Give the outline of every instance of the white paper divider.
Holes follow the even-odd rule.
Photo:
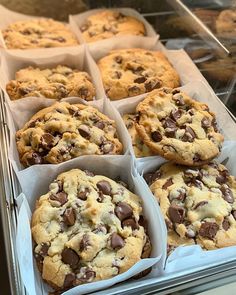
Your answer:
[[[126,37],[133,40],[141,38],[144,43],[147,37],[150,37],[155,39],[159,37],[153,28],[147,21],[144,17],[135,10],[130,8],[109,8],[109,10],[117,11],[120,12],[125,15],[134,17],[143,23],[145,27],[146,31],[146,36],[141,36],[127,35]],[[87,43],[84,39],[81,31],[80,28],[84,23],[89,16],[93,15],[105,10],[105,8],[103,9],[95,9],[91,10],[75,15],[70,15],[69,20],[71,27],[73,27],[73,30],[77,36],[78,40],[82,43]],[[118,35],[111,38],[110,37],[108,42],[122,42],[124,36],[122,36]],[[106,44],[108,39],[103,39],[105,40],[101,40],[89,43],[87,44],[97,43],[97,44],[102,47],[105,43]]]
[[[3,90],[4,88],[5,95],[8,103],[13,112],[17,112],[24,104],[24,109],[33,102],[37,101],[37,105],[39,102],[43,105],[47,105],[53,103],[58,100],[54,99],[47,99],[43,97],[27,97],[15,100],[11,100],[8,95],[6,91],[6,84],[11,80],[15,80],[15,73],[19,70],[30,66],[42,68],[42,69],[55,67],[58,65],[65,65],[74,69],[87,72],[91,76],[92,82],[95,88],[96,93],[94,99],[101,99],[106,97],[102,86],[101,88],[101,82],[98,77],[97,68],[87,50],[85,45],[69,49],[67,53],[59,53],[59,54],[46,51],[41,56],[37,58],[17,56],[13,55],[8,51],[1,50],[1,61],[0,70],[1,78],[0,83]]]
[[[130,270],[111,279],[79,286],[63,293],[69,295],[86,294],[101,289],[103,289],[125,280],[154,265],[152,273],[147,277],[153,277],[153,273],[160,273],[162,268],[160,260],[163,255],[163,242],[166,238],[159,216],[159,209],[151,194],[143,184],[140,176],[133,176],[133,161],[132,156],[126,156],[108,156],[104,157],[92,156],[87,156],[78,158],[73,161],[69,161],[58,165],[37,166],[33,166],[18,173],[19,182],[26,197],[21,204],[19,212],[19,220],[17,230],[17,238],[18,250],[19,264],[22,278],[27,290],[31,290],[30,294],[45,295],[48,289],[39,277],[35,276],[33,279],[32,268],[36,274],[38,272],[35,266],[32,262],[32,248],[30,228],[31,211],[34,210],[36,200],[48,191],[49,184],[61,173],[76,168],[89,170],[97,174],[105,175],[115,180],[118,177],[129,185],[129,189],[141,197],[143,202],[144,215],[148,222],[148,229],[149,235],[152,245],[152,251],[151,258],[143,259],[134,265]],[[36,291],[33,287],[35,281],[37,286],[42,286]],[[43,291],[39,292],[40,288]],[[27,237],[27,241],[24,237]]]
[[[175,272],[180,272],[185,270],[194,271],[197,267],[201,266],[208,267],[209,264],[214,263],[218,264],[235,259],[236,246],[227,247],[216,250],[202,250],[200,246],[196,245],[190,246],[180,246],[174,250],[168,258],[166,262],[165,273],[166,279],[168,279],[168,274]],[[236,148],[236,141],[226,141],[223,145],[222,151],[219,157],[215,159],[218,163],[222,163],[224,160],[224,164],[229,171],[230,175],[236,176],[236,153],[234,152]],[[164,159],[159,157],[153,157],[152,159],[144,158],[137,161],[137,171],[142,175],[146,173],[155,171],[163,164],[168,161]],[[144,180],[143,180],[146,187],[148,187]]]
[[[16,147],[15,136],[16,131],[23,127],[26,122],[39,110],[50,105],[52,105],[52,101],[46,100],[31,100],[27,101],[27,105],[19,102],[17,110],[9,110],[8,106],[8,120],[12,121],[10,125],[10,141],[9,158],[14,169],[16,173],[23,168],[19,161],[18,151]],[[86,102],[78,98],[71,97],[63,100],[73,104],[78,103],[93,106],[101,112],[106,115],[111,119],[115,121],[117,130],[118,136],[123,145],[123,154],[129,154],[129,139],[127,135],[126,131],[123,127],[123,121],[118,112],[107,99],[103,99],[95,101]],[[44,164],[40,166],[46,166],[49,164]],[[72,162],[75,159],[71,159]],[[52,165],[55,167],[58,165]],[[97,157],[102,157],[101,155]]]
[[[0,6],[0,47],[2,47],[5,49],[7,49],[3,36],[1,31],[5,29],[11,24],[18,21],[21,21],[33,19],[38,19],[43,18],[37,16],[27,15],[15,12],[8,9],[1,5]],[[51,52],[53,53],[56,49],[58,53],[59,52],[66,52],[68,48],[72,48],[70,47],[55,47],[53,48],[48,48],[28,49],[8,49],[8,50],[17,55],[28,56],[29,52],[30,52],[31,56],[33,53],[35,57],[36,57],[45,51]],[[75,36],[77,36],[76,32],[73,31],[73,26],[71,26],[69,22],[65,25],[73,32]],[[76,44],[75,46],[71,46],[73,47],[77,47]]]

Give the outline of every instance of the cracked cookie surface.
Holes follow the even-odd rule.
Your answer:
[[[122,150],[122,145],[117,136],[117,132],[115,122],[103,114],[93,107],[80,104],[71,104],[64,102],[57,102],[51,106],[40,111],[33,116],[16,134],[16,143],[21,163],[26,167],[36,164],[50,163],[55,164],[59,163],[84,155],[88,155],[121,154]]]
[[[6,45],[8,49],[28,49],[39,48],[62,47],[73,46],[78,45],[78,42],[73,34],[68,27],[66,27],[63,23],[56,21],[52,19],[31,19],[29,20],[19,21],[11,24],[5,29],[2,32]]]
[[[136,130],[135,126],[137,115],[135,114],[125,114],[123,117],[124,122],[129,133],[131,138],[133,148],[135,155],[137,158],[142,157],[152,156],[156,154],[150,150],[149,147],[144,144],[141,139]]]
[[[15,76],[15,80],[12,80],[7,84],[6,89],[8,94],[12,100],[16,100],[25,97],[33,96],[34,97],[42,97],[55,99],[59,100],[66,97],[73,97],[71,96],[79,97],[88,101],[93,99],[95,95],[95,89],[91,81],[90,75],[86,72],[81,71],[74,69],[72,69],[66,66],[59,65],[55,68],[47,69],[42,69],[31,67],[25,68],[20,70],[16,72]]]
[[[149,92],[153,90],[164,86],[174,88],[180,86],[179,76],[166,57],[161,51],[151,51],[135,48],[133,49],[126,49],[112,50],[109,54],[98,61],[98,66],[100,70],[105,90],[108,97],[112,100],[116,100],[134,96]]]
[[[36,208],[32,216],[31,227],[33,238],[36,244],[34,252],[38,267],[44,280],[57,290],[67,289],[77,285],[110,278],[126,271],[142,258],[150,257],[151,245],[144,226],[144,220],[141,199],[121,184],[101,175],[94,175],[90,172],[74,169],[60,174],[54,182],[50,184],[48,193],[40,197],[36,204]]]
[[[186,94],[177,89],[164,88],[152,91],[136,108],[136,112],[139,116],[136,125],[136,129],[143,142],[153,151],[167,159],[177,163],[191,166],[198,166],[207,163],[218,155],[224,138],[217,129],[215,115],[209,109],[207,105],[196,101],[191,98]]]
[[[117,11],[107,10],[102,11],[89,16],[80,28],[82,32],[83,37],[86,42],[92,42],[117,36],[126,35],[137,35],[142,36],[146,34],[146,31],[143,23],[137,19],[131,16],[127,16]]]
[[[160,167],[155,173],[150,173],[145,175],[146,181],[150,184],[150,189],[159,202],[162,213],[165,219],[168,231],[168,249],[172,249],[180,245],[185,245],[198,244],[203,248],[208,250],[220,248],[228,246],[236,245],[236,181],[235,177],[230,175],[226,167],[215,162],[204,165],[198,168],[192,167],[185,167],[168,162]]]

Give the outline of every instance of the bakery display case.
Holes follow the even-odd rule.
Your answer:
[[[6,259],[5,268],[9,283],[4,294],[102,294],[194,294],[235,281],[236,269],[235,249],[236,187],[235,181],[236,113],[236,35],[235,18],[236,4],[232,1],[72,1],[52,1],[50,9],[45,10],[45,2],[33,1],[0,1],[0,73],[0,174],[2,241]],[[38,17],[50,17],[68,24],[50,22],[45,27]],[[11,24],[17,21],[21,22],[17,27]],[[177,164],[164,164],[170,160]],[[114,12],[102,12],[113,8]]]

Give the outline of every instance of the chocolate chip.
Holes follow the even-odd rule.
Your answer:
[[[193,209],[194,209],[194,210],[207,204],[208,204],[208,201],[202,201],[200,202],[199,202],[195,205]]]
[[[66,39],[60,36],[58,37],[54,37],[49,39],[51,39],[62,43],[67,41],[66,40]]]
[[[118,64],[121,64],[123,60],[122,56],[115,56],[114,59]]]
[[[32,120],[34,121],[30,121],[28,124],[28,128],[34,128],[35,127],[37,122],[39,122],[39,120]]]
[[[105,128],[105,123],[101,121],[99,121],[95,123],[94,126],[102,130]]]
[[[172,118],[167,117],[163,122],[163,127],[166,128],[171,128],[176,129],[176,122],[171,119]]]
[[[175,97],[174,95],[173,98],[175,100],[175,104],[178,106],[184,106],[185,104],[184,100],[182,95],[178,95]]]
[[[112,75],[112,78],[115,79],[120,79],[122,75],[123,74],[119,71],[115,71]]]
[[[48,244],[44,243],[41,244],[41,250],[40,248],[39,254],[43,257],[44,257],[48,254],[48,250],[50,246]]]
[[[169,178],[162,187],[162,189],[166,189],[173,184],[172,178]]]
[[[97,202],[102,203],[104,199],[104,196],[102,192],[100,191],[99,190],[98,195],[99,195],[97,199],[96,198]]]
[[[87,197],[90,192],[89,188],[84,188],[86,189],[81,190],[77,193],[77,197],[82,200],[84,201],[87,200]]]
[[[56,194],[51,194],[49,198],[54,201],[55,201],[59,202],[61,206],[65,204],[66,203],[68,199],[67,197],[68,197],[67,193],[63,192],[60,192]]]
[[[171,111],[170,115],[173,120],[176,121],[181,117],[182,113],[183,113],[181,109],[176,109],[178,110],[174,109],[176,110],[171,110]]]
[[[94,173],[88,170],[84,170],[84,172],[87,176],[94,177],[95,176]]]
[[[138,221],[138,224],[144,228],[145,232],[147,232],[148,228],[148,221],[143,217],[145,216],[140,215],[140,217]]]
[[[211,124],[212,122],[212,126],[215,132],[218,132],[217,123],[215,118],[213,118]]]
[[[103,181],[99,181],[96,185],[100,192],[101,191],[103,194],[107,195],[111,195],[111,190],[112,190],[111,186],[109,182],[105,180],[101,180]]]
[[[76,216],[75,212],[73,208],[68,208],[64,211],[63,216],[63,220],[66,225],[70,226],[74,225],[76,217]]]
[[[84,99],[86,99],[88,96],[89,92],[87,88],[83,86],[78,90],[78,96]]]
[[[138,226],[138,225],[134,219],[130,218],[128,219],[127,219],[123,221],[122,222],[122,226],[125,227],[125,226],[133,228],[131,229],[133,230],[140,228]]]
[[[219,228],[219,227],[216,223],[212,222],[205,222],[203,223],[202,223],[199,231],[199,235],[201,235],[203,237],[211,239],[214,239],[215,236]]]
[[[44,148],[48,148],[50,149],[53,145],[54,141],[54,137],[49,133],[46,133],[42,135],[41,138],[42,145]]]
[[[205,117],[201,120],[201,124],[202,128],[206,128],[206,129],[210,127],[211,125],[210,119],[206,117]]]
[[[146,90],[146,92],[149,92],[155,89],[156,89],[160,88],[162,83],[160,83],[162,82],[158,80],[156,81],[151,81],[145,82],[144,86]]]
[[[61,254],[62,258],[62,262],[66,264],[69,264],[72,269],[74,269],[78,266],[80,259],[76,252],[73,250],[69,248],[65,248],[62,252]]]
[[[81,111],[79,110],[74,110],[70,108],[68,108],[68,110],[71,116],[72,114],[72,117],[77,117],[81,116]]]
[[[161,177],[161,172],[159,171],[157,171],[153,173],[147,173],[143,175],[144,178],[148,185],[151,185],[156,179],[160,179]]]
[[[227,170],[222,170],[224,171],[219,171],[219,174],[216,178],[216,182],[222,185],[223,184],[225,184],[228,178],[229,174]]]
[[[195,154],[193,158],[193,161],[196,162],[200,162],[201,161],[201,157],[200,154],[196,153]]]
[[[78,129],[79,132],[81,136],[87,139],[89,139],[91,134],[90,135],[90,130],[88,126],[83,124],[81,124]]]
[[[138,84],[143,83],[146,81],[146,78],[142,76],[140,77],[139,77],[135,79],[134,78],[134,83],[140,83]]]
[[[92,231],[96,234],[101,234],[99,233],[106,234],[107,234],[108,231],[105,225],[100,225]]]
[[[151,136],[152,140],[156,142],[160,142],[162,140],[162,136],[160,132],[158,131],[153,131],[151,134]]]
[[[107,154],[111,153],[114,149],[114,144],[111,142],[103,142],[100,147],[101,151],[105,154]]]
[[[80,243],[80,251],[82,251],[87,250],[88,246],[90,246],[89,240],[89,236],[86,234],[84,234]]]
[[[174,95],[181,92],[180,91],[179,89],[173,89],[172,92],[173,96]]]
[[[75,274],[71,273],[70,273],[66,275],[64,281],[63,287],[66,288],[72,287],[74,282],[76,278]]]
[[[228,219],[226,218],[225,217],[222,223],[222,226],[225,231],[227,231],[230,227],[230,223]]]
[[[175,138],[177,128],[169,128],[165,129],[165,136],[171,138]]]
[[[137,95],[140,93],[140,88],[138,86],[134,85],[130,87],[129,86],[128,91],[133,93]]]
[[[186,126],[185,130],[186,130],[183,136],[182,135],[182,140],[185,142],[193,142],[196,137],[195,133],[191,127],[187,126]]]
[[[128,218],[132,216],[133,212],[133,211],[132,207],[128,204],[124,202],[120,202],[116,205],[115,209],[115,213],[120,220],[123,221],[123,220]]]
[[[78,280],[84,283],[87,282],[91,282],[96,276],[96,272],[91,270],[92,269],[87,268],[83,275],[81,276],[79,276]]]
[[[112,233],[111,238],[111,247],[114,249],[119,249],[123,247],[125,243],[122,237],[116,233]]]
[[[35,152],[31,153],[33,154],[27,155],[26,159],[27,163],[29,166],[37,164],[41,164],[43,163],[43,159],[42,159],[41,155]]]
[[[236,210],[232,210],[231,214],[232,214],[235,220],[236,220]]]
[[[222,186],[220,189],[223,195],[224,200],[231,204],[234,203],[234,199],[233,194],[230,188],[226,187],[227,186]]]
[[[185,210],[184,208],[173,204],[173,205],[170,206],[168,211],[170,220],[174,223],[182,223],[184,219],[185,214]]]

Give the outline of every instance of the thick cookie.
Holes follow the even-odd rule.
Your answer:
[[[65,97],[69,97],[74,96],[82,98],[86,100],[92,100],[95,94],[95,89],[91,81],[91,78],[88,73],[79,71],[65,66],[58,65],[56,68],[46,69],[42,69],[30,67],[22,69],[16,72],[15,76],[15,80],[11,80],[6,87],[7,92],[12,100],[20,99],[20,98],[32,96],[35,97],[42,97],[57,99],[61,99]]]
[[[138,35],[142,36],[146,34],[144,24],[135,18],[130,16],[126,16],[121,13],[117,11],[105,10],[89,16],[80,29],[86,42],[92,42],[117,36],[124,35]]]
[[[11,24],[4,30],[2,32],[6,45],[8,49],[27,49],[38,48],[61,47],[74,46],[78,44],[78,42],[75,37],[73,33],[62,23],[51,19],[30,19],[32,20],[19,21]]]
[[[142,157],[152,156],[156,154],[150,150],[142,141],[136,130],[135,126],[137,115],[135,114],[125,114],[123,117],[124,122],[129,133],[132,141],[132,145],[134,150],[135,155],[137,158]]]
[[[154,89],[164,86],[174,88],[180,85],[178,74],[171,65],[163,53],[159,51],[149,51],[142,49],[124,49],[120,50],[111,51],[111,53],[98,61],[98,66],[101,72],[103,83],[107,96],[112,100],[116,100],[141,94],[152,91]]]
[[[151,250],[151,245],[145,230],[141,199],[120,184],[104,176],[94,175],[90,172],[75,169],[70,171],[60,174],[54,182],[50,184],[49,192],[39,198],[32,219],[32,234],[36,245],[34,252],[37,264],[44,280],[57,290],[62,290],[78,285],[110,278],[126,271],[143,257],[149,257]]]
[[[208,106],[192,99],[186,94],[177,89],[164,88],[152,91],[137,107],[135,111],[139,114],[136,125],[136,129],[143,142],[153,151],[167,159],[172,160],[177,163],[187,165],[198,166],[208,162],[219,154],[223,137],[217,130],[215,115],[209,111]]]
[[[171,249],[180,245],[187,244],[198,244],[205,249],[213,249],[236,245],[236,180],[234,176],[230,176],[227,168],[220,164],[213,162],[198,168],[190,168],[173,164],[169,162],[161,166],[160,169],[153,174],[147,174],[145,179],[149,182],[151,190],[159,202],[161,210],[164,216],[168,230],[168,248]]]
[[[236,37],[236,10],[223,10],[219,15],[216,20],[216,32],[222,36],[223,37],[228,37],[228,38],[232,37]]]
[[[23,128],[16,133],[16,143],[21,163],[26,167],[36,164],[51,163],[56,164],[84,155],[90,155],[119,154],[122,152],[122,145],[117,136],[117,132],[115,122],[103,114],[93,107],[80,104],[71,105],[65,102],[60,103],[56,103],[49,107],[41,110],[37,113],[25,124]]]

